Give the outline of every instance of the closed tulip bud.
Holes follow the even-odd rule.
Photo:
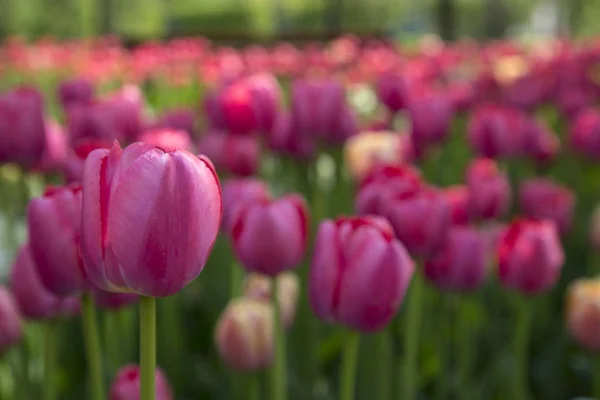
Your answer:
[[[520,184],[519,191],[519,204],[522,214],[533,219],[548,219],[553,221],[562,235],[567,234],[571,227],[575,205],[575,197],[573,192],[569,188],[561,186],[547,179],[530,179]]]
[[[442,247],[436,255],[425,262],[424,269],[425,276],[438,287],[443,290],[466,292],[476,290],[483,282],[486,276],[487,252],[488,248],[484,236],[474,228],[466,226],[455,226],[450,229]]]
[[[134,141],[137,137],[142,128],[142,124],[145,98],[142,90],[136,85],[129,84],[122,87],[122,88],[106,97],[105,101],[109,108],[110,116],[115,127],[119,133],[119,137],[128,142]]]
[[[297,305],[298,301],[300,285],[299,280],[296,274],[290,271],[287,271],[280,274],[275,278],[278,286],[278,297],[277,301],[282,317],[283,322],[286,328],[291,327],[295,319]],[[268,276],[256,273],[250,273],[247,277],[244,286],[244,296],[248,298],[265,301],[272,304],[273,280]]]
[[[575,151],[588,157],[593,160],[600,160],[600,113],[594,109],[588,109],[583,111],[576,117],[571,126],[570,133],[570,142],[571,146]]]
[[[590,88],[580,84],[575,84],[558,90],[555,95],[555,103],[561,114],[569,120],[577,118],[580,113],[594,105],[596,96],[596,93]]]
[[[67,147],[67,139],[62,127],[57,122],[50,120],[46,120],[45,124],[46,140],[45,148],[43,153],[36,168],[44,172],[56,170],[60,170],[63,166],[67,157],[68,150]]]
[[[451,223],[451,212],[449,204],[440,190],[432,187],[425,187],[416,192],[403,194],[390,198],[385,205],[383,213],[391,223],[397,237],[414,257],[428,257],[434,254],[443,243]]]
[[[233,369],[244,371],[251,371],[267,367],[272,363],[274,350],[274,320],[272,306],[263,301],[242,298],[231,301],[219,319],[215,332],[215,342],[220,355],[224,362]]]
[[[564,262],[564,255],[555,224],[550,221],[531,220],[525,219],[512,222],[503,234],[498,247],[498,270],[500,281],[508,288],[528,294],[536,294],[552,287],[557,281]]]
[[[470,193],[470,204],[469,209],[472,217],[476,219],[495,219],[500,218],[507,213],[510,205],[511,197],[510,183],[505,173],[500,170],[494,160],[488,159],[476,159],[470,163],[467,169],[465,180]]]
[[[571,335],[581,346],[590,351],[596,352],[600,350],[600,281],[597,277],[593,279],[580,279],[574,282],[569,286],[567,294],[567,302],[566,311],[567,327]]]
[[[223,123],[226,130],[233,134],[247,134],[256,132],[258,128],[258,122],[256,113],[253,102],[253,94],[249,85],[245,81],[241,80],[223,88],[219,98],[219,107]]]
[[[226,181],[223,185],[222,191],[223,207],[223,211],[222,226],[225,231],[229,232],[231,228],[231,219],[234,214],[235,208],[248,201],[266,201],[272,197],[271,193],[267,183],[257,178],[234,178]]]
[[[344,146],[344,153],[345,165],[355,179],[361,181],[376,165],[381,164],[397,165],[405,163],[407,161],[402,159],[400,148],[402,142],[403,136],[387,131],[381,131],[377,132],[363,132],[349,139]]]
[[[22,87],[5,92],[0,97],[0,164],[13,162],[28,167],[38,164],[44,152],[46,143],[43,98],[41,94],[35,89],[27,87]]]
[[[176,150],[181,150],[192,151],[193,145],[190,136],[186,131],[170,129],[156,129],[142,133],[139,138],[139,141],[161,149],[167,152],[172,152]]]
[[[303,259],[307,247],[308,231],[308,212],[305,200],[300,195],[292,194],[277,199],[248,201],[236,208],[235,215],[232,216],[231,235],[234,251],[246,269],[274,277],[281,272],[297,267]]]
[[[269,148],[282,154],[302,159],[309,159],[313,157],[316,151],[316,144],[314,138],[307,134],[300,131],[295,124],[291,115],[287,113],[281,113],[277,118],[273,129],[267,134],[267,141]]]
[[[185,108],[179,108],[170,110],[159,116],[158,120],[154,123],[153,128],[159,128],[170,129],[180,131],[184,131],[188,133],[188,135],[193,135],[195,130],[195,115],[193,110]]]
[[[140,379],[140,370],[138,365],[126,365],[118,371],[110,387],[109,400],[140,400],[141,396]],[[172,390],[165,376],[161,370],[157,368],[155,378],[155,400],[173,400]]]
[[[422,186],[421,176],[418,170],[408,165],[376,165],[365,177],[361,182],[355,203],[355,207],[358,213],[362,215],[370,214],[379,215],[383,212],[383,207],[389,197],[412,193],[419,191]]]
[[[10,273],[10,286],[20,312],[24,317],[34,320],[41,320],[50,319],[65,315],[68,316],[72,315],[74,310],[79,310],[79,299],[75,297],[60,297],[51,292],[45,287],[41,281],[35,264],[31,255],[30,246],[27,244],[20,248],[17,254]]]
[[[66,108],[74,104],[87,104],[91,102],[94,96],[95,89],[93,84],[86,79],[80,78],[76,78],[64,81],[58,86],[58,97],[62,105]]]
[[[31,253],[43,285],[51,292],[60,296],[67,296],[77,294],[88,289],[88,282],[84,272],[80,253],[81,215],[82,194],[80,185],[74,184],[69,186],[59,187],[48,187],[43,195],[31,200],[27,209],[27,221]]]
[[[389,223],[379,217],[366,217],[358,218],[340,218],[334,221],[326,220],[320,224],[316,239],[310,270],[309,285],[309,296],[312,307],[317,316],[325,321],[338,323],[362,332],[371,332],[379,330],[386,326],[397,312],[402,302],[414,270],[414,264],[403,245],[394,238],[393,231]]]
[[[527,123],[525,137],[526,135],[525,150],[526,154],[539,164],[547,163],[555,159],[560,148],[560,141],[557,136],[552,133],[545,124],[537,120],[531,118]]]
[[[120,128],[116,118],[114,108],[110,103],[97,101],[89,104],[78,104],[74,105],[67,110],[67,123],[69,136],[69,140],[71,147],[75,147],[82,141],[87,140],[104,141],[111,142],[114,140],[124,140],[124,132]]]
[[[255,175],[259,167],[260,153],[261,152],[259,137],[249,135],[245,136],[227,135],[223,143],[223,151],[221,157],[221,163],[223,170],[236,176],[244,177]]]
[[[168,296],[177,292],[197,277],[203,268],[216,239],[220,224],[222,209],[220,185],[214,168],[208,159],[182,151],[166,152],[143,143],[135,143],[122,150],[117,144],[110,150],[96,150],[89,155],[84,168],[81,248],[86,272],[96,287],[108,291],[134,292],[141,295],[159,297]]]
[[[450,207],[452,225],[466,225],[469,221],[470,217],[469,213],[470,199],[470,193],[468,189],[465,185],[456,185],[443,189],[443,193]]]
[[[449,98],[443,93],[434,91],[430,89],[426,89],[412,94],[408,103],[408,112],[411,123],[411,134],[414,142],[418,148],[423,148],[433,143],[437,143],[443,140],[447,135],[450,128],[450,124],[453,114],[452,105]]]
[[[7,289],[1,286],[0,287],[0,354],[9,348],[19,343],[23,335],[23,331],[21,319],[19,315],[17,306],[13,297]]]
[[[269,132],[273,130],[281,100],[281,90],[278,81],[273,75],[264,73],[254,75],[246,78],[253,98],[253,104],[257,122],[258,128],[261,132]]]
[[[376,89],[379,100],[392,112],[398,112],[406,107],[408,95],[408,82],[406,77],[399,73],[396,73],[392,71],[388,71],[379,75],[376,84]]]
[[[136,303],[139,299],[138,295],[130,293],[116,293],[108,292],[95,288],[93,290],[93,295],[95,303],[100,309],[107,310],[118,310],[123,308],[129,305]]]
[[[524,120],[523,116],[520,112],[510,109],[490,106],[477,109],[473,114],[469,122],[467,129],[468,140],[471,146],[480,156],[492,158],[500,158],[513,157],[522,154],[525,145]]]
[[[82,181],[84,164],[87,157],[91,152],[97,149],[108,149],[112,146],[112,142],[103,140],[91,139],[81,139],[76,146],[69,151],[63,166],[63,172],[67,181],[70,182],[78,182]]]

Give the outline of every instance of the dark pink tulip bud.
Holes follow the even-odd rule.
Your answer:
[[[20,342],[23,335],[23,331],[21,319],[19,315],[17,306],[13,297],[7,289],[0,285],[0,353],[1,353]]]
[[[519,188],[519,204],[521,212],[526,216],[535,219],[548,219],[553,221],[562,235],[568,233],[571,226],[575,204],[575,197],[573,192],[569,188],[561,186],[547,179],[531,179],[522,183]]]
[[[548,78],[548,74],[538,71],[534,71],[516,79],[502,88],[502,96],[505,104],[526,110],[531,110],[540,105],[549,98],[551,86]]]
[[[231,220],[231,236],[235,253],[248,270],[271,276],[275,276],[282,271],[296,268],[302,260],[306,251],[308,235],[308,212],[305,200],[299,195],[294,194],[271,200],[259,200],[245,202],[237,208]],[[266,236],[271,239],[265,241]]]
[[[106,310],[117,310],[121,309],[138,301],[139,298],[138,295],[130,293],[116,293],[108,292],[95,288],[94,287],[93,292],[95,304],[101,309]]]
[[[571,146],[575,151],[588,157],[594,160],[600,160],[600,112],[593,109],[588,109],[581,112],[575,119],[572,124],[570,132],[570,142]]]
[[[414,92],[411,96],[408,103],[408,113],[412,124],[411,133],[413,138],[413,142],[421,149],[432,143],[437,143],[441,141],[446,137],[449,130],[453,112],[450,100],[444,93],[428,89],[424,89],[418,92]]]
[[[76,294],[87,289],[88,284],[83,267],[79,246],[81,231],[81,203],[82,199],[81,186],[74,184],[69,186],[57,187],[48,187],[43,195],[31,200],[27,209],[27,220],[31,253],[43,285],[51,292],[60,296],[67,296]]]
[[[510,205],[511,195],[510,184],[506,175],[498,167],[495,161],[490,159],[476,159],[471,162],[466,171],[466,183],[470,193],[470,204],[469,208],[472,218],[479,219],[495,219],[500,218],[507,213]]]
[[[245,81],[241,80],[223,88],[219,98],[219,105],[222,115],[222,119],[226,130],[234,134],[249,134],[257,131],[258,127],[258,122],[256,113],[253,102],[253,94],[249,85]]]
[[[252,135],[241,136],[235,135],[226,135],[224,139],[221,160],[221,165],[225,171],[237,176],[245,177],[256,174],[259,167],[260,151],[260,146],[259,137]]]
[[[222,188],[223,210],[222,227],[228,232],[230,231],[232,222],[231,219],[235,212],[235,208],[246,202],[261,201],[268,201],[272,196],[267,183],[257,178],[234,178],[228,180],[224,183]]]
[[[81,248],[86,272],[89,278],[98,288],[108,291],[131,292],[146,296],[163,297],[176,293],[199,275],[215,242],[221,219],[222,209],[220,185],[214,168],[208,159],[183,151],[165,152],[149,145],[137,142],[122,150],[116,143],[111,150],[95,150],[88,157],[84,168]]]
[[[595,94],[592,89],[577,83],[576,85],[569,85],[559,89],[555,95],[555,102],[562,115],[564,115],[567,119],[572,120],[577,117],[579,113],[594,105],[595,98]]]
[[[161,149],[166,152],[172,152],[176,150],[182,150],[191,151],[193,146],[190,136],[186,131],[170,129],[156,129],[154,130],[150,130],[143,133],[139,136],[139,141]]]
[[[557,281],[564,262],[564,255],[555,224],[546,220],[532,220],[524,219],[513,222],[503,234],[498,249],[498,271],[501,282],[508,288],[529,294],[535,294],[550,289]]]
[[[144,94],[138,86],[129,84],[124,86],[119,90],[109,96],[105,100],[109,107],[110,114],[116,129],[119,133],[118,137],[120,137],[129,142],[134,141],[142,128],[143,119],[142,115],[144,111]]]
[[[403,245],[395,239],[390,224],[381,218],[368,216],[360,218],[340,218],[334,221],[326,220],[321,223],[317,235],[311,265],[309,283],[309,295],[312,308],[318,317],[329,322],[335,322],[363,332],[373,332],[381,329],[389,323],[399,309],[414,271],[414,264]]]
[[[251,76],[246,79],[251,91],[258,128],[262,132],[269,132],[273,130],[278,113],[279,107],[281,100],[281,90],[278,81],[273,75],[264,73]]]
[[[189,135],[193,135],[195,130],[195,115],[192,109],[178,108],[167,111],[158,118],[154,125],[157,128],[164,128],[188,132]]]
[[[379,75],[376,84],[376,89],[379,100],[392,112],[397,112],[405,108],[407,104],[408,90],[408,83],[407,79],[404,75],[392,71],[388,71]]]
[[[485,237],[473,227],[463,226],[455,226],[450,229],[443,245],[438,253],[433,257],[427,260],[424,266],[425,276],[439,288],[445,290],[466,292],[476,290],[485,280],[488,249]]]
[[[297,128],[291,115],[287,113],[280,113],[274,127],[267,137],[268,144],[271,149],[282,154],[291,156],[296,158],[309,159],[316,153],[316,145],[312,136],[302,132]]]
[[[443,192],[450,207],[452,224],[455,225],[466,225],[469,221],[470,217],[469,213],[470,199],[470,193],[468,189],[465,185],[456,185],[443,189]]]
[[[468,83],[454,83],[449,85],[448,89],[451,102],[454,110],[459,112],[463,112],[468,111],[471,107],[474,101],[475,97],[475,90],[472,84]]]
[[[140,381],[140,373],[139,366],[135,365],[128,365],[121,368],[117,373],[111,385],[109,396],[109,400],[140,400],[141,396]],[[157,367],[155,378],[155,400],[173,400],[172,390],[165,376],[161,370]]]
[[[486,106],[478,109],[474,112],[469,122],[467,130],[468,139],[472,148],[481,156],[492,158],[513,157],[521,154],[524,150],[525,140],[523,117],[521,113],[515,110],[493,106]]]
[[[66,108],[74,104],[86,104],[91,102],[94,96],[95,90],[94,85],[86,79],[80,78],[75,78],[73,79],[67,80],[61,83],[58,88],[58,97],[62,105]]]
[[[43,99],[41,94],[35,89],[27,87],[20,87],[0,95],[0,163],[14,162],[28,167],[37,164],[44,153],[46,142]]]
[[[209,128],[217,130],[226,130],[227,128],[224,121],[220,106],[220,94],[217,90],[206,94],[203,103],[203,110],[208,118]]]
[[[425,187],[418,191],[395,196],[388,200],[384,207],[383,215],[387,217],[395,231],[396,236],[406,247],[411,254],[416,257],[427,257],[431,255],[442,245],[448,230],[451,225],[451,212],[450,207],[441,190],[431,187]]]
[[[371,170],[361,182],[357,196],[355,206],[358,213],[362,215],[370,214],[381,215],[384,206],[387,200],[391,197],[419,191],[422,186],[421,176],[418,170],[408,165],[377,165]]]
[[[27,244],[20,248],[18,252],[10,273],[10,286],[20,312],[24,317],[35,320],[51,319],[63,315],[72,315],[69,309],[79,309],[79,299],[76,297],[59,297],[48,290],[41,282],[36,265],[34,264],[29,245]]]
[[[47,120],[45,129],[46,135],[46,143],[44,152],[42,155],[36,168],[46,172],[56,170],[60,170],[63,166],[67,157],[67,138],[61,126],[56,122],[51,120]]]
[[[111,142],[116,139],[119,140],[124,140],[124,132],[120,130],[115,117],[113,106],[106,102],[98,102],[83,105],[79,104],[71,106],[67,112],[67,117],[70,146],[75,147],[82,141],[89,140],[104,141]]]
[[[75,147],[69,151],[63,166],[63,172],[68,182],[80,182],[83,175],[83,169],[86,158],[93,150],[100,149],[108,149],[112,146],[112,142],[103,140],[91,139],[81,139]]]
[[[556,135],[554,135],[544,123],[533,118],[530,118],[526,123],[526,131],[525,135],[526,139],[525,144],[525,150],[526,154],[533,158],[538,164],[543,164],[551,161],[556,158],[557,154],[560,149],[560,141]]]

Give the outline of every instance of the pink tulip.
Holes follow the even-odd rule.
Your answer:
[[[399,73],[396,73],[392,71],[388,71],[379,75],[376,85],[377,94],[380,101],[392,112],[397,112],[405,108],[407,104],[408,90],[409,85],[406,77]]]
[[[232,226],[232,217],[235,213],[235,209],[246,202],[261,201],[268,201],[272,196],[267,183],[257,178],[235,178],[225,181],[222,188],[223,210],[222,226],[228,233]]]
[[[513,222],[503,234],[498,249],[498,271],[500,280],[505,287],[529,294],[535,294],[550,289],[557,281],[564,262],[564,254],[554,222],[524,219]]]
[[[31,253],[43,285],[51,292],[60,296],[67,296],[77,294],[88,289],[88,284],[83,268],[79,245],[81,232],[81,203],[82,195],[80,185],[73,184],[69,186],[59,187],[48,187],[43,195],[31,200],[27,209],[27,220]]]
[[[521,212],[526,216],[535,219],[548,219],[553,221],[556,225],[561,235],[567,234],[571,227],[575,205],[575,196],[572,190],[547,179],[531,179],[521,183],[519,190],[519,204]]]
[[[181,150],[192,151],[193,145],[190,136],[186,131],[170,129],[153,129],[155,130],[150,130],[143,133],[139,136],[139,141],[161,149],[166,152],[172,152],[176,150]]]
[[[525,145],[524,122],[523,115],[518,111],[511,109],[492,106],[487,106],[477,109],[472,115],[467,130],[468,139],[471,146],[478,154],[484,157],[497,158],[513,157],[522,154]]]
[[[169,110],[159,116],[157,121],[153,124],[152,128],[163,128],[186,132],[190,135],[193,135],[195,130],[195,115],[193,111],[194,110],[183,108]]]
[[[109,400],[140,400],[140,368],[136,365],[128,365],[121,368],[117,373],[111,385],[109,396]],[[166,378],[161,370],[157,368],[155,378],[155,400],[173,400],[172,390]]]
[[[428,145],[442,141],[447,135],[449,130],[453,112],[451,103],[449,98],[443,93],[428,89],[424,89],[418,92],[415,92],[410,96],[408,104],[408,114],[411,121],[411,133],[413,141],[421,153]]]
[[[203,136],[197,145],[200,153],[205,155],[211,159],[218,170],[227,172],[233,175],[242,177],[254,175],[259,167],[260,143],[257,136],[253,135],[232,135],[217,131],[211,131]]]
[[[450,207],[452,224],[455,225],[464,225],[468,223],[470,219],[469,211],[470,201],[470,193],[468,189],[465,185],[456,185],[443,189],[443,193]]]
[[[530,118],[526,123],[525,134],[526,138],[525,145],[525,153],[532,158],[539,164],[547,163],[555,158],[560,149],[560,141],[556,135],[552,133],[546,125],[540,121]]]
[[[338,323],[362,332],[373,332],[381,329],[389,323],[399,309],[414,271],[414,264],[403,245],[394,238],[392,228],[385,220],[375,217],[363,217],[361,218],[340,218],[334,221],[326,220],[321,223],[317,235],[310,269],[309,286],[309,296],[312,307],[317,316],[325,321]]]
[[[278,117],[273,129],[267,136],[268,145],[273,150],[282,154],[302,159],[309,159],[313,157],[316,151],[316,144],[313,138],[305,132],[303,133],[297,128],[291,115],[286,113],[281,113]]]
[[[257,132],[259,124],[253,102],[253,94],[250,86],[244,81],[238,81],[224,88],[219,97],[219,105],[225,128],[233,134],[247,134]]]
[[[472,217],[476,219],[495,219],[500,218],[506,214],[510,205],[511,197],[510,184],[507,177],[498,167],[495,161],[490,159],[476,159],[471,162],[467,169],[466,176],[466,183],[470,193],[470,204],[469,209]]]
[[[92,282],[102,290],[131,292],[147,296],[163,297],[176,293],[199,275],[215,242],[221,218],[222,210],[220,185],[212,164],[203,156],[198,157],[181,150],[168,153],[143,143],[135,143],[122,150],[116,143],[111,150],[96,150],[89,155],[84,168],[83,189],[82,234],[81,244],[85,270]]]
[[[18,251],[10,273],[10,286],[20,312],[25,317],[34,320],[41,320],[50,319],[64,315],[71,315],[73,310],[78,312],[79,308],[79,299],[76,297],[60,297],[49,291],[43,284],[39,276],[37,267],[34,263],[29,245],[25,244]]]
[[[572,124],[570,132],[570,142],[571,146],[575,151],[588,157],[593,160],[600,160],[600,113],[594,109],[588,109],[581,112],[575,119]]]
[[[63,107],[67,108],[74,104],[87,104],[91,102],[94,96],[95,89],[93,85],[89,80],[81,78],[76,78],[64,81],[58,86],[58,97]]]
[[[84,164],[87,157],[91,152],[97,149],[108,149],[112,146],[112,142],[103,140],[91,139],[81,139],[75,147],[69,151],[63,166],[63,172],[68,182],[78,182],[82,181]]]
[[[46,172],[54,170],[60,170],[63,166],[67,157],[67,138],[61,126],[57,122],[50,120],[46,120],[45,125],[46,141],[44,153],[42,155],[36,168]]]
[[[305,200],[299,195],[293,194],[272,200],[258,200],[245,202],[237,208],[231,220],[231,237],[235,253],[245,267],[249,270],[267,275],[274,276],[283,271],[295,268],[300,264],[306,252],[308,236],[308,212]]]
[[[13,297],[7,289],[0,285],[0,353],[3,353],[4,351],[20,342],[23,335],[23,329],[21,319],[18,312],[17,306]]]
[[[281,100],[281,90],[278,81],[273,75],[264,73],[250,76],[246,78],[252,94],[255,113],[259,131],[268,133],[273,130],[278,113]]]
[[[488,246],[483,235],[474,228],[466,226],[455,226],[450,229],[441,250],[433,257],[427,260],[424,265],[425,276],[440,289],[445,290],[467,292],[477,289],[483,282],[485,278]]]

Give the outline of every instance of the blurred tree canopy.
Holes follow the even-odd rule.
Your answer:
[[[594,22],[600,14],[600,0],[423,0],[418,2],[411,0],[151,0],[0,0],[0,36],[18,34],[32,39],[47,34],[64,38],[89,36],[112,32],[132,41],[172,36],[200,34],[223,40],[252,40],[284,37],[288,39],[329,37],[344,32],[371,35],[391,35],[402,38],[427,32],[438,32],[446,39],[468,36],[478,38],[503,36],[511,26],[525,23],[540,3],[553,3],[562,10],[572,33],[586,36],[600,33],[600,26]]]

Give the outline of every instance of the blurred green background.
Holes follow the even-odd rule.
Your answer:
[[[116,33],[131,42],[184,35],[205,35],[215,40],[232,41],[268,40],[278,38],[293,40],[308,40],[325,38],[349,32],[365,35],[384,35],[404,39],[417,36],[426,32],[439,32],[446,40],[466,36],[478,38],[493,37],[553,30],[577,36],[588,36],[600,33],[600,25],[595,21],[600,12],[600,0],[315,0],[0,0],[0,38],[16,34],[32,39],[48,34],[63,38],[92,36],[108,33]]]

